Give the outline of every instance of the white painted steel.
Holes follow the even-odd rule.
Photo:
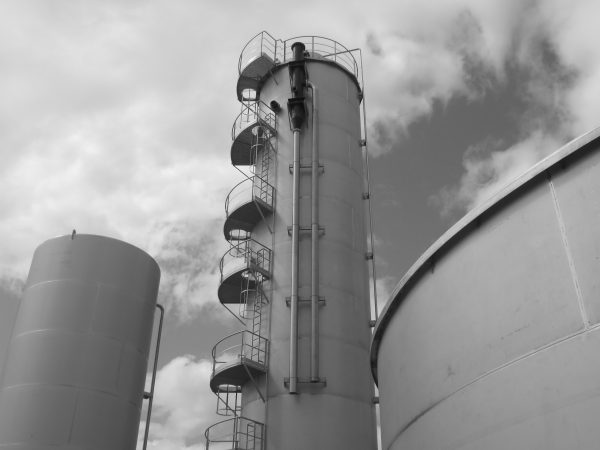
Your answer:
[[[376,327],[371,356],[380,394],[382,441],[384,449],[424,450],[525,449],[531,450],[596,449],[600,440],[600,430],[596,419],[600,414],[600,277],[600,128],[569,144],[533,168],[490,201],[468,215],[427,251],[399,284]]]
[[[134,450],[136,443],[160,272],[155,260],[139,249],[118,240],[92,235],[74,235],[47,240],[36,249],[10,343],[0,389],[0,447],[4,450],[73,450],[99,450]]]
[[[260,399],[253,386],[245,385],[243,389],[243,415],[265,423],[267,450],[278,450],[334,448],[352,450],[370,450],[376,448],[374,409],[372,402],[373,390],[369,367],[370,318],[368,270],[365,254],[367,250],[363,193],[363,165],[360,143],[360,103],[358,82],[347,70],[330,60],[308,58],[307,63],[308,79],[318,87],[319,105],[318,136],[319,162],[323,169],[318,176],[318,225],[323,229],[318,242],[319,294],[324,300],[319,309],[319,376],[327,384],[309,383],[311,373],[311,177],[312,118],[308,117],[300,135],[299,217],[298,312],[297,395],[290,395],[283,381],[289,376],[290,344],[290,306],[286,303],[291,291],[292,239],[288,229],[292,224],[293,181],[290,166],[293,162],[293,132],[287,125],[288,113],[284,107],[278,116],[277,161],[275,179],[276,205],[273,236],[264,225],[253,229],[253,237],[262,242],[273,241],[273,277],[266,288],[270,301],[269,335],[270,349],[268,375],[258,380],[261,389],[268,391],[266,406]],[[273,100],[284,106],[291,96],[288,65],[279,65],[266,79],[260,91],[260,99],[268,104]],[[310,95],[307,99],[307,111],[312,112]]]
[[[300,130],[293,129],[293,140],[292,207],[291,265],[290,275],[291,279],[290,322],[290,339],[289,362],[289,394],[297,394],[297,375],[298,365],[297,361],[298,345],[298,290],[299,258],[299,197],[300,175]]]
[[[318,193],[319,165],[318,140],[318,89],[316,85],[309,81],[308,85],[312,92],[312,133],[311,156],[311,357],[310,380],[313,382],[319,381],[319,268],[318,248],[319,238]]]

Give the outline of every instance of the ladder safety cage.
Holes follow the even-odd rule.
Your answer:
[[[239,416],[241,412],[241,396],[242,392],[241,387],[233,385],[226,384],[218,386],[218,387],[215,393],[217,397],[217,403],[216,414],[223,416]]]
[[[213,367],[212,372],[213,377],[221,368],[237,363],[244,364],[250,362],[262,366],[266,366],[268,353],[268,339],[248,330],[241,330],[223,338],[215,344],[212,350]]]
[[[220,450],[225,448],[239,450],[263,450],[264,446],[264,424],[244,417],[235,417],[216,423],[205,430],[206,450]],[[223,448],[223,444],[231,444]]]
[[[229,234],[226,236],[226,240],[230,242],[231,241],[239,241],[246,240],[251,238],[251,232],[241,229],[236,229],[229,230]]]
[[[269,130],[261,126],[258,126],[252,140],[251,146],[252,158],[255,164],[252,170],[262,178],[267,181],[270,179],[271,171],[272,170],[273,156],[275,150],[271,141],[271,134]]]
[[[264,292],[261,279],[255,282],[254,283],[250,277],[244,277],[242,280],[242,286],[240,296],[239,316],[244,319],[252,319],[253,323],[252,332],[260,334],[260,320],[262,315],[262,306],[269,302]],[[254,325],[257,320],[259,321],[259,326],[257,327]]]

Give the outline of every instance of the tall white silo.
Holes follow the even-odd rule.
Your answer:
[[[0,448],[8,450],[26,449],[31,450],[134,450],[136,445],[160,274],[159,267],[151,257],[139,249],[122,241],[94,235],[69,235],[46,241],[36,249],[13,331],[0,384]]]
[[[240,57],[237,93],[242,109],[232,128],[231,164],[247,172],[248,178],[233,189],[226,201],[225,237],[232,245],[221,262],[221,282],[218,293],[221,303],[243,319],[247,328],[218,342],[213,351],[215,363],[210,387],[218,395],[218,412],[231,416],[206,430],[207,449],[228,441],[237,448],[277,450],[331,448],[366,450],[376,448],[373,390],[368,361],[371,332],[368,262],[372,255],[367,246],[367,195],[364,153],[366,144],[361,129],[362,76],[356,53],[329,38],[305,36],[282,41],[262,31],[245,46]]]

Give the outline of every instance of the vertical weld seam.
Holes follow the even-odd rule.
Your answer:
[[[80,391],[79,387],[76,391],[75,398],[75,404],[73,409],[73,413],[71,416],[71,421],[69,429],[68,441],[67,442],[72,444],[73,432],[75,426],[75,422],[77,417],[77,413],[79,408],[79,401]]]
[[[590,323],[584,302],[579,282],[573,257],[569,244],[565,225],[554,185],[550,175],[548,175],[548,181],[559,228],[569,267],[577,298],[578,304],[585,329],[589,328]]]

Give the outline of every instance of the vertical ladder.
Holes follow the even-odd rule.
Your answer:
[[[265,363],[265,353],[266,349],[262,348],[263,344],[262,339],[262,328],[263,306],[265,302],[265,296],[262,287],[262,278],[260,274],[257,275],[261,277],[261,281],[257,281],[256,287],[257,287],[254,298],[253,311],[253,315],[251,325],[252,336],[251,343],[251,349],[252,347],[251,356],[252,360],[261,363]]]
[[[264,126],[258,125],[255,129],[255,133],[253,140],[252,149],[255,163],[254,168],[254,177],[253,195],[266,203],[270,203],[272,199],[270,198],[271,194],[269,190],[269,185],[270,175],[272,170],[273,152],[272,146],[270,140],[270,130]]]
[[[264,340],[262,337],[262,322],[264,307],[266,300],[262,285],[263,283],[263,276],[260,272],[250,269],[242,279],[243,286],[242,287],[239,313],[242,318],[248,319],[248,323],[247,328],[251,331],[250,338],[247,344],[250,348],[246,356],[254,362],[264,363],[266,358],[266,348],[264,348]]]
[[[262,149],[262,153],[261,157],[259,175],[262,179],[268,182],[271,170],[272,156],[272,152],[270,140],[270,132],[268,129],[264,129],[262,126],[258,128],[261,130],[257,134],[257,141],[261,141],[260,142]]]

